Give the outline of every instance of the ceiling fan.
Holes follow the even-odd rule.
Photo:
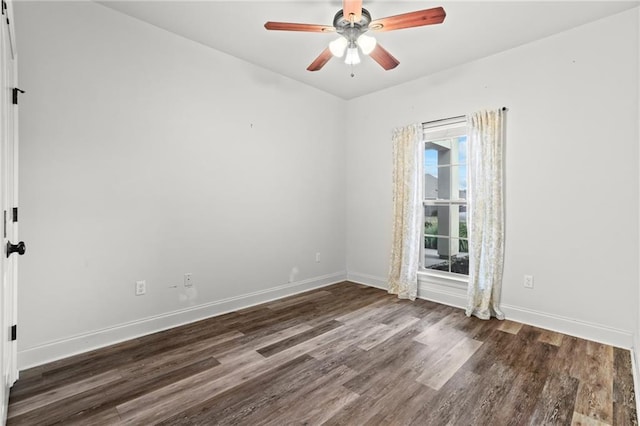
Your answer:
[[[381,32],[442,23],[446,16],[444,9],[440,7],[406,13],[398,15],[372,20],[370,13],[362,7],[362,0],[343,0],[343,8],[336,13],[333,22],[333,26],[299,23],[276,22],[268,21],[264,25],[267,30],[313,32],[325,33],[336,32],[341,36],[330,43],[328,47],[307,67],[307,71],[319,71],[333,56],[342,57],[346,51],[345,64],[354,65],[360,63],[358,47],[363,54],[368,55],[386,70],[394,69],[400,62],[378,43],[375,38],[366,34],[369,31]]]

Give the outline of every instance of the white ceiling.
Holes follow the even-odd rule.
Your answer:
[[[332,25],[333,16],[342,6],[342,0],[272,1],[200,1],[142,0],[114,1],[106,0],[103,5],[167,30],[345,99],[349,99],[380,90],[508,49],[638,6],[639,1],[501,1],[495,2],[473,1],[418,1],[364,0],[364,7],[368,9],[373,19],[439,6],[446,8],[447,16],[443,24],[374,34],[378,41],[401,62],[394,70],[385,71],[370,58],[363,58],[362,63],[354,67],[355,77],[350,77],[351,68],[335,57],[320,71],[310,72],[305,69],[336,35],[317,33],[266,31],[263,26],[267,20]]]

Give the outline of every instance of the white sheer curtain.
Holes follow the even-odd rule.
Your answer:
[[[394,129],[392,142],[393,150],[393,236],[389,277],[389,293],[397,294],[399,298],[415,300],[417,293],[417,273],[419,265],[420,242],[421,238],[420,226],[422,215],[420,209],[422,198],[420,194],[420,178],[419,174],[421,157],[422,124],[413,124],[405,127]]]
[[[467,117],[468,133],[468,159],[469,173],[467,198],[469,202],[468,225],[470,230],[469,253],[469,280],[466,315],[473,315],[482,319],[488,319],[492,316],[504,320],[504,315],[500,310],[499,305],[502,283],[504,248],[504,223],[503,160],[505,129],[505,111],[500,109],[475,112]]]

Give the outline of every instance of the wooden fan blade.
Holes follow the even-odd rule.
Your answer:
[[[268,30],[290,31],[313,32],[332,32],[336,29],[332,26],[321,25],[311,24],[293,23],[281,22],[275,22],[269,21],[264,24],[264,27]]]
[[[442,23],[446,17],[446,13],[442,7],[435,8],[411,12],[379,19],[372,21],[369,25],[369,29],[377,31],[388,31]]]
[[[348,20],[350,20],[350,15],[353,14],[354,16],[354,22],[359,22],[361,18],[362,10],[362,0],[343,0],[343,17]]]
[[[317,71],[321,69],[332,57],[333,56],[329,48],[327,47],[307,68],[308,71]]]
[[[394,57],[385,49],[378,43],[372,52],[368,55],[373,59],[386,70],[393,69],[399,65],[399,61]]]

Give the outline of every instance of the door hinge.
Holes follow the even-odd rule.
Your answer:
[[[18,222],[18,208],[16,207],[14,207],[12,211],[12,221],[14,222]]]
[[[13,88],[13,104],[16,105],[18,104],[18,93],[24,93],[26,92],[18,88]]]
[[[17,325],[12,325],[11,328],[11,341],[13,341],[17,340]]]
[[[7,5],[6,1],[3,0],[2,3],[2,15],[5,15],[7,7]]]
[[[4,224],[3,228],[4,232],[4,238],[8,237],[7,236],[7,212],[5,209],[4,214]]]

